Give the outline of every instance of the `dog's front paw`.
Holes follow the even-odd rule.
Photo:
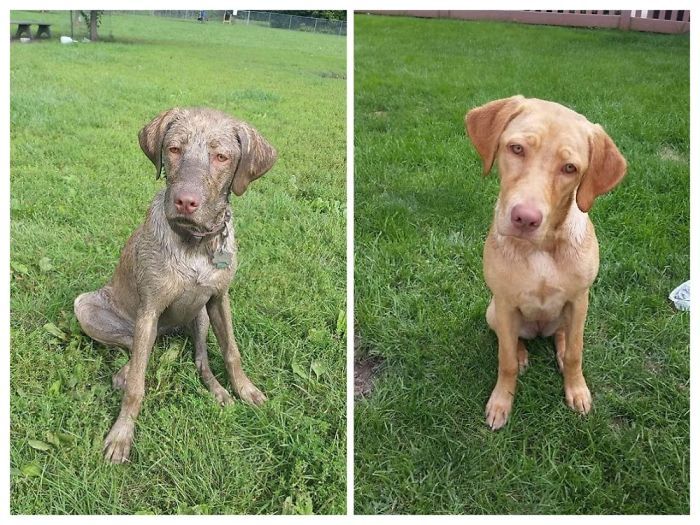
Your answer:
[[[212,395],[213,395],[218,403],[222,406],[226,406],[234,403],[234,400],[227,390],[220,386],[211,390]]]
[[[245,382],[241,387],[237,389],[237,393],[241,400],[245,402],[255,406],[259,406],[263,404],[267,399],[265,395],[251,382],[249,380]]]
[[[579,413],[586,414],[590,412],[592,405],[592,397],[590,391],[582,377],[579,381],[572,385],[565,385],[565,397],[568,406]]]
[[[118,419],[113,426],[105,440],[103,448],[104,456],[107,461],[117,464],[127,462],[133,439],[134,431],[134,424],[125,420]]]
[[[513,400],[513,395],[508,392],[502,392],[498,389],[494,389],[486,406],[485,415],[486,413],[486,422],[490,429],[495,431],[501,428],[506,424],[512,408]]]

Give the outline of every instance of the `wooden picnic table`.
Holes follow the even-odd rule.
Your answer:
[[[37,25],[38,27],[35,36],[37,38],[45,37],[50,39],[51,35],[50,29],[51,23],[32,21],[17,21],[11,20],[10,25],[15,24],[18,26],[15,34],[15,38],[20,38],[24,36],[32,39],[31,29],[31,25]]]

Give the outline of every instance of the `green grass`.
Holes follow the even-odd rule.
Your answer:
[[[667,299],[668,292],[689,277],[689,37],[497,23],[359,16],[355,17],[356,317],[362,352],[386,359],[372,396],[355,403],[355,511],[359,513],[587,513],[689,513],[689,314],[676,312]],[[594,411],[586,418],[567,409],[550,339],[531,344],[530,369],[521,377],[513,414],[505,429],[493,434],[484,423],[484,407],[497,376],[497,341],[483,318],[490,295],[482,277],[482,250],[498,188],[497,177],[482,178],[480,161],[465,135],[462,121],[468,108],[517,93],[561,102],[604,126],[629,161],[628,175],[621,186],[597,201],[591,212],[600,243],[601,268],[592,292],[585,336],[585,373],[594,398]]]
[[[110,16],[102,34],[113,36],[113,42],[60,45],[56,37],[69,33],[67,13],[12,13],[12,17],[54,21],[52,42],[11,45],[11,512],[19,514],[345,512],[345,329],[337,323],[345,309],[345,38],[240,25],[206,24],[140,16]],[[278,164],[240,199],[232,198],[241,263],[230,292],[236,335],[248,375],[270,398],[259,410],[239,402],[222,410],[201,383],[193,362],[191,343],[183,336],[158,340],[149,367],[145,400],[129,465],[111,466],[102,461],[101,444],[119,410],[121,395],[110,388],[111,375],[128,359],[125,352],[98,344],[81,334],[71,310],[77,294],[100,287],[109,279],[128,236],[142,221],[154,193],[164,185],[137,144],[137,131],[160,111],[176,105],[214,106],[250,122],[278,149]],[[224,385],[230,388],[218,345],[210,334],[211,367]],[[61,330],[48,333],[47,322]]]

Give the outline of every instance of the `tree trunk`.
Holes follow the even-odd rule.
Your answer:
[[[97,27],[98,13],[97,11],[90,11],[90,41],[97,41],[98,39]]]

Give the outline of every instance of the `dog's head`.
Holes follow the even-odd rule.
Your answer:
[[[231,191],[238,196],[243,194],[250,183],[267,172],[276,161],[276,151],[253,127],[217,110],[202,108],[174,108],[161,113],[139,132],[139,142],[143,151],[156,167],[156,178],[165,170],[167,184],[164,206],[166,217],[172,226],[189,231],[204,232],[215,228],[224,215]]]
[[[482,160],[484,174],[488,174],[496,160],[501,181],[495,226],[500,234],[520,237],[537,242],[563,222],[576,199],[576,206],[583,212],[588,212],[597,196],[609,191],[619,183],[626,171],[626,161],[601,126],[589,122],[585,117],[557,103],[515,96],[494,101],[469,111],[464,119],[467,132]]]

